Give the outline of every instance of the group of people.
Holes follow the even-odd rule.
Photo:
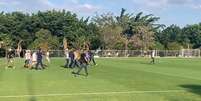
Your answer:
[[[78,71],[75,72],[75,71],[71,73],[74,74],[76,77],[76,75],[80,75],[81,70],[84,69],[85,71],[86,76],[88,76],[88,71],[87,69],[90,64],[90,62],[93,62],[93,65],[97,65],[94,58],[94,54],[89,50],[81,50],[77,49],[77,50],[72,49],[70,50],[66,49],[65,52],[66,58],[66,62],[64,67],[67,68],[73,68],[78,67]]]
[[[25,68],[34,69],[38,70],[45,69],[46,64],[45,66],[43,63],[43,55],[45,55],[45,56],[49,63],[50,61],[49,56],[49,52],[48,52],[45,54],[43,53],[41,49],[37,50],[37,51],[32,53],[31,50],[26,50],[25,53],[24,58],[25,56],[25,61],[24,66]],[[5,68],[15,68],[14,63],[15,51],[11,49],[9,49],[6,56],[7,60],[7,67]]]
[[[41,49],[38,49],[37,52],[33,52],[32,54],[31,50],[26,50],[25,57],[25,62],[24,67],[26,68],[40,70],[45,69],[45,65],[43,63],[43,56],[44,54],[49,63],[50,59],[49,58],[49,52],[46,52],[46,54],[43,53]]]
[[[75,75],[80,75],[81,70],[84,69],[86,76],[88,76],[88,71],[87,69],[92,61],[93,65],[97,65],[94,58],[94,54],[89,50],[69,49],[71,50],[65,49],[64,54],[65,52],[66,62],[64,66],[66,68],[70,68],[72,69],[77,67],[78,69],[78,71],[75,71],[71,73]],[[34,69],[39,70],[46,69],[44,68],[48,65],[43,64],[43,56],[50,64],[50,60],[49,55],[50,55],[49,51],[47,51],[45,52],[40,49],[39,49],[35,52],[30,51],[32,50],[26,50],[24,56],[25,60],[24,67],[30,69]],[[15,60],[13,60],[15,56],[15,51],[10,49],[9,50],[7,56],[7,60],[8,66],[6,67],[14,68],[13,61]]]

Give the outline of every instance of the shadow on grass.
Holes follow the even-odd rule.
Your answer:
[[[140,62],[140,64],[145,65],[153,65],[158,64],[156,62],[153,64],[154,63],[150,63],[150,61],[146,62]]]
[[[62,68],[68,68],[63,65],[59,66]]]
[[[201,85],[180,85],[180,87],[184,88],[188,91],[190,92],[201,96]]]
[[[31,95],[32,95],[29,99],[28,101],[37,101],[36,97],[34,95],[34,91],[33,87],[34,89],[33,83],[34,85],[32,74],[28,74],[27,77],[27,84],[28,94]]]

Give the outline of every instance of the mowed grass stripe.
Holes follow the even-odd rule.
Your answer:
[[[140,61],[143,60],[139,58],[138,60],[134,59],[132,60],[132,59],[128,59],[124,58],[121,64],[127,65],[123,67],[122,67],[118,65],[117,64],[116,68],[121,68],[119,69],[123,68],[126,69],[139,71],[152,73],[157,74],[168,76],[176,77],[181,78],[196,80],[197,80],[201,81],[201,75],[199,75],[201,73],[197,70],[186,69],[180,68],[171,68],[168,66],[164,66],[160,64],[162,63],[158,63],[151,65],[153,64],[149,64],[149,59],[145,59],[144,61]],[[111,62],[115,62],[113,64],[115,63],[118,64],[122,61],[118,61],[118,59],[114,61]],[[127,63],[123,62],[126,60],[130,60],[134,61],[132,62],[125,62]],[[167,59],[172,61],[175,59]],[[180,60],[180,61],[183,59],[177,59],[175,60]],[[164,63],[164,58],[162,60]],[[189,76],[191,75],[195,75],[195,76]],[[188,67],[191,68],[193,67]],[[158,61],[160,61],[159,59]],[[186,61],[185,59],[184,61]],[[199,62],[198,60],[197,62]],[[198,74],[196,75],[194,74]]]
[[[137,94],[152,93],[176,93],[187,92],[183,90],[166,90],[164,91],[131,91],[115,92],[102,92],[86,93],[73,93],[69,94],[71,93],[67,94],[46,94],[30,95],[12,95],[4,96],[0,96],[0,98],[15,98],[30,97],[44,97],[59,96],[72,96],[87,95],[106,95],[121,94]]]

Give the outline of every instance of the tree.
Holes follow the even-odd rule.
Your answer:
[[[126,51],[128,49],[127,45],[129,44],[129,41],[134,41],[130,39],[135,39],[135,41],[135,42],[143,42],[141,46],[141,49],[145,49],[145,50],[151,46],[153,46],[152,45],[154,41],[153,39],[154,35],[154,30],[158,29],[162,25],[158,24],[155,24],[155,22],[159,20],[159,17],[155,17],[151,14],[143,16],[143,12],[137,13],[134,17],[134,14],[132,14],[126,13],[126,10],[122,8],[120,15],[116,17],[118,24],[120,24],[122,26],[123,30],[122,34],[124,35],[122,36],[128,40],[125,40],[125,47]],[[138,41],[136,41],[136,39],[138,39]],[[135,37],[135,38],[133,38],[131,37]],[[136,37],[140,37],[138,38],[136,38]]]
[[[164,45],[165,49],[168,49],[168,44],[170,43],[174,43],[172,42],[180,44],[180,41],[182,33],[182,29],[179,27],[175,25],[170,25],[170,26],[163,30],[163,31],[156,34],[156,40],[159,42]]]
[[[102,41],[103,39],[104,45],[104,49],[112,49],[116,47],[115,44],[119,42],[116,42],[120,40],[120,37],[119,36],[122,31],[122,27],[117,24],[113,14],[111,13],[105,13],[107,14],[103,14],[99,16],[98,15],[93,18],[92,19],[93,22],[98,26],[101,38]]]
[[[52,36],[50,31],[45,29],[43,29],[39,30],[39,31],[35,33],[36,37],[36,39],[34,41],[31,46],[35,49],[40,48],[46,51],[50,49],[58,49],[59,45],[59,41],[57,37],[53,36]]]
[[[192,48],[197,48],[201,47],[201,24],[196,24],[192,25],[189,25],[183,28],[183,32],[182,36],[183,40],[181,40],[182,42],[186,44],[190,44],[191,45],[192,43]]]

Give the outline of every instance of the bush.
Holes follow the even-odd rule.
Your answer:
[[[180,50],[182,47],[179,43],[175,42],[171,42],[173,43],[170,43],[167,45],[169,50]]]

